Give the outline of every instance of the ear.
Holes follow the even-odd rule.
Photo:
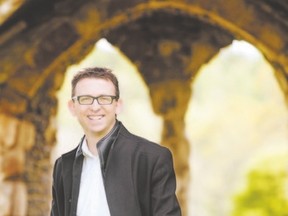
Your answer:
[[[68,103],[69,104],[67,104],[71,114],[74,116],[76,115],[75,112],[75,105],[73,101],[71,100],[69,100]]]
[[[115,111],[117,115],[121,113],[123,108],[123,103],[122,99],[118,99],[116,107],[116,111]]]

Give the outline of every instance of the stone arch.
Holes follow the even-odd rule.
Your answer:
[[[189,145],[183,133],[184,123],[184,117],[191,92],[190,83],[201,66],[209,61],[221,48],[230,44],[234,38],[248,41],[260,50],[275,68],[275,74],[287,98],[288,94],[288,61],[287,46],[288,42],[287,33],[287,7],[280,8],[278,0],[275,4],[267,2],[255,3],[246,1],[232,0],[223,4],[222,0],[190,1],[129,1],[119,0],[117,5],[112,1],[83,1],[77,3],[67,0],[59,3],[49,2],[43,6],[36,3],[25,2],[19,11],[0,27],[0,64],[2,71],[0,77],[0,114],[12,116],[0,122],[3,126],[12,123],[16,119],[33,125],[32,130],[35,137],[31,148],[24,150],[26,155],[25,168],[21,173],[27,186],[28,194],[28,206],[37,206],[37,208],[28,208],[28,214],[44,214],[49,210],[48,197],[41,196],[50,192],[49,184],[45,188],[41,187],[43,181],[48,183],[51,177],[49,160],[50,156],[50,151],[55,142],[55,123],[54,119],[57,105],[56,93],[63,81],[63,73],[70,64],[78,62],[91,51],[93,46],[100,38],[105,37],[114,45],[120,48],[137,66],[149,88],[155,112],[163,116],[165,124],[163,135],[163,144],[171,148],[175,156],[176,171],[180,185],[179,195],[185,216],[187,207],[185,202],[186,196],[185,189],[188,185],[189,179],[189,167],[187,158],[189,157]],[[1,145],[6,146],[5,141],[1,141]],[[283,13],[274,13],[276,10]],[[14,132],[15,138],[19,136]],[[147,37],[151,40],[146,42]],[[15,125],[12,130],[16,131]],[[166,89],[170,90],[168,95]]]

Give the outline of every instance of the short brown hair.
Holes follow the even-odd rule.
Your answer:
[[[115,95],[117,98],[117,100],[120,96],[119,85],[117,77],[113,74],[111,69],[100,67],[88,67],[90,68],[85,68],[81,70],[76,74],[74,76],[71,82],[72,88],[72,97],[76,96],[75,95],[75,90],[77,83],[81,80],[85,78],[93,78],[109,80],[112,82],[115,88]]]

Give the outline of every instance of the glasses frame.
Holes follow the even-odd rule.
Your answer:
[[[75,102],[76,99],[80,105],[92,105],[96,99],[96,102],[97,100],[98,105],[111,105],[115,99],[116,101],[120,98],[119,97],[112,95],[101,95],[96,97],[89,95],[78,95],[80,96],[76,96],[72,97],[72,100]],[[89,97],[93,99],[91,103],[89,104],[81,104],[80,102],[80,98],[82,97]],[[99,100],[98,99],[102,97],[110,97],[111,99],[111,103],[103,104],[104,103],[99,103]]]

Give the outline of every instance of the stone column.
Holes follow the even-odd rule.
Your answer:
[[[1,208],[0,216],[4,215],[19,216],[23,216],[27,215],[27,186],[25,182],[25,178],[24,174],[25,170],[25,155],[28,150],[34,145],[35,131],[34,127],[31,123],[26,121],[22,121],[16,118],[2,114],[0,114],[0,178],[0,201],[0,210]]]
[[[190,81],[174,80],[171,80],[163,82],[154,84],[149,86],[153,107],[155,112],[163,117],[164,121],[163,129],[162,134],[162,140],[161,144],[167,147],[171,150],[173,155],[174,161],[175,170],[177,178],[177,194],[182,210],[183,216],[188,215],[188,205],[187,207],[188,199],[187,201],[188,195],[190,178],[189,173],[189,166],[190,146],[188,141],[185,135],[185,116],[188,104],[190,99],[191,93]]]

